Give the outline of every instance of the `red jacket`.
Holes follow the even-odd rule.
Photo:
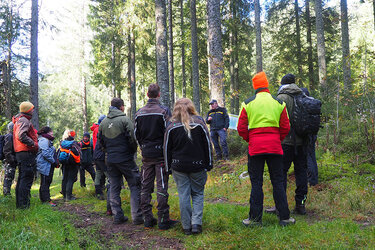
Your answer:
[[[22,152],[22,151],[38,153],[38,137],[36,131],[33,126],[30,120],[31,118],[32,117],[26,114],[20,113],[20,114],[12,118],[12,122],[14,123],[13,134],[13,139],[14,151],[17,152]]]
[[[275,154],[282,155],[283,151],[281,145],[281,141],[288,135],[290,128],[289,120],[285,104],[281,101],[275,98],[270,94],[268,89],[264,89],[259,91],[256,95],[243,102],[237,126],[237,130],[240,136],[249,143],[249,155],[251,156],[263,154]]]
[[[95,123],[91,126],[90,130],[91,129],[92,132],[93,130],[93,149],[95,149],[96,144],[97,140],[97,136],[99,128],[99,125]]]

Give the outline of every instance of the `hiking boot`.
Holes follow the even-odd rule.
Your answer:
[[[118,225],[118,224],[122,224],[128,221],[128,217],[124,216],[123,216],[119,218],[114,218],[113,224]]]
[[[247,218],[243,220],[242,223],[244,226],[249,227],[257,227],[262,226],[262,222],[260,221],[256,221],[249,218]]]
[[[144,221],[142,217],[140,218],[134,219],[132,222],[133,225],[139,225],[144,224]]]
[[[192,235],[192,229],[183,229],[185,235]]]
[[[96,195],[97,199],[101,200],[105,200],[104,194],[98,194]]]
[[[157,219],[153,218],[150,220],[145,220],[144,223],[144,229],[151,229],[153,226],[157,225]]]
[[[273,207],[265,209],[265,213],[272,214],[278,214],[278,211],[274,205]]]
[[[296,204],[294,211],[295,214],[303,215],[307,214],[306,213],[305,205],[303,204],[296,205],[298,204]]]
[[[194,224],[193,223],[191,231],[193,235],[194,234],[198,234],[202,233],[202,225]]]
[[[169,220],[162,223],[159,223],[159,226],[158,226],[160,230],[167,230],[173,227],[178,223],[180,222],[176,220],[173,220],[169,219]]]
[[[289,219],[284,220],[280,220],[279,224],[282,226],[289,226],[287,225],[295,224],[296,220],[294,218],[290,217]]]
[[[112,210],[107,210],[106,213],[107,216],[112,216],[113,215]]]

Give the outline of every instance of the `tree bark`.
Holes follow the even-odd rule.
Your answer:
[[[157,70],[157,82],[160,87],[161,91],[161,101],[165,106],[170,107],[169,83],[168,62],[168,54],[167,37],[166,14],[166,4],[165,0],[155,0],[155,5],[156,27],[156,48]]]
[[[30,99],[34,106],[34,112],[31,120],[33,125],[35,129],[39,130],[39,117],[38,94],[38,0],[32,0],[31,21],[31,41],[30,64]]]
[[[225,106],[224,83],[224,71],[222,46],[221,42],[222,38],[221,29],[221,21],[220,4],[220,0],[207,0],[207,8],[208,30],[208,53],[209,75],[209,81],[211,89],[211,98],[217,100],[219,105]]]
[[[12,58],[12,50],[13,28],[13,6],[11,1],[10,4],[7,20],[7,24],[9,33],[8,38],[8,57],[6,61],[5,72],[3,72],[5,81],[4,80],[5,88],[6,98],[5,106],[6,106],[5,110],[5,114],[8,120],[11,120],[12,116],[11,110],[12,110],[11,98],[12,92],[11,70]]]
[[[239,106],[238,79],[238,41],[237,18],[237,7],[236,0],[232,0],[230,3],[230,7],[232,22],[230,36],[231,51],[230,58],[230,65],[231,87],[231,111],[234,115],[238,113]]]
[[[87,99],[86,78],[82,71],[82,103],[83,121],[83,128],[84,132],[88,132],[88,127],[87,110]]]
[[[303,86],[302,79],[303,75],[302,68],[302,61],[301,42],[300,28],[299,15],[299,11],[298,0],[295,0],[295,6],[294,4],[295,9],[295,13],[296,31],[296,36],[297,54],[298,73],[299,86],[301,87]]]
[[[186,81],[185,62],[185,49],[184,25],[184,18],[183,5],[183,1],[185,0],[180,0],[180,9],[181,27],[181,64],[182,70],[181,68],[182,74],[182,96],[185,97],[186,97]]]
[[[326,79],[327,78],[326,57],[325,43],[324,30],[324,26],[322,12],[322,0],[315,0],[316,25],[317,41],[318,64],[319,72],[319,81],[321,89],[321,96],[325,99],[328,95]]]
[[[84,67],[85,69],[85,20],[86,16],[85,9],[85,5],[83,1],[82,3],[82,13],[83,11],[81,22],[81,58],[82,62],[81,67],[81,71],[82,91],[82,100],[83,126],[83,130],[84,132],[88,132],[88,128],[87,109],[87,85],[85,73]]]
[[[375,0],[373,0],[373,8],[374,22],[374,31],[375,29]]]
[[[174,76],[174,63],[173,52],[174,48],[173,43],[173,24],[172,5],[172,1],[174,0],[169,0],[168,2],[169,30],[169,70],[170,88],[170,92],[171,96],[170,99],[171,103],[171,107],[175,106],[174,105],[175,99],[175,95]]]
[[[345,0],[341,0],[340,2],[341,14],[341,22],[342,42],[343,64],[343,77],[345,90],[350,90],[352,86],[351,81],[351,67],[350,56],[349,37],[348,16],[347,5],[347,1]]]
[[[190,0],[191,25],[191,29],[192,51],[192,76],[193,98],[193,102],[195,106],[197,111],[200,112],[200,96],[199,75],[199,67],[198,46],[197,30],[196,13],[196,0]]]
[[[115,57],[115,46],[114,37],[112,37],[111,48],[111,80],[112,89],[113,97],[116,97],[116,90],[115,73],[115,64],[116,66]]]
[[[259,0],[255,0],[254,2],[255,6],[255,17],[256,35],[256,66],[257,72],[259,72],[263,71],[262,60],[262,49],[261,34],[261,30],[260,11],[260,5]]]
[[[135,62],[136,64],[135,57],[135,37],[133,31],[131,34],[131,77],[131,87],[130,91],[131,95],[131,118],[134,119],[137,108],[136,110],[136,67]]]
[[[308,69],[309,87],[310,91],[315,90],[314,78],[313,65],[313,55],[312,42],[311,27],[310,8],[310,0],[306,0],[305,2],[306,12],[306,19],[307,33],[308,53]]]

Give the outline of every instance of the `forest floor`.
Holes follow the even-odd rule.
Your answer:
[[[130,221],[122,225],[112,225],[112,218],[106,215],[106,201],[97,200],[94,195],[94,187],[89,175],[86,176],[87,188],[79,188],[79,182],[75,182],[74,193],[79,199],[71,202],[63,202],[59,192],[61,187],[61,171],[55,171],[54,181],[51,186],[51,196],[59,205],[54,209],[38,200],[39,179],[32,187],[31,208],[26,210],[15,210],[14,190],[11,197],[0,197],[0,247],[10,249],[30,248],[55,249],[101,249],[105,248],[116,249],[132,248],[136,249],[167,248],[178,249],[215,248],[261,248],[265,249],[298,248],[375,248],[375,166],[370,164],[353,165],[349,158],[336,159],[327,152],[319,157],[320,183],[310,188],[306,205],[308,214],[304,216],[291,214],[297,220],[296,224],[285,228],[279,226],[276,215],[263,214],[263,227],[246,228],[240,222],[247,217],[249,207],[248,202],[251,186],[248,178],[242,179],[238,178],[241,173],[247,169],[247,157],[239,157],[227,162],[219,162],[209,174],[205,190],[205,203],[203,221],[203,231],[202,235],[184,236],[180,225],[167,231],[161,231],[157,229],[144,230],[142,225],[136,226]],[[173,178],[170,178],[169,199],[171,218],[179,219],[178,193]],[[265,167],[264,182],[264,207],[273,206],[272,189],[267,169]],[[295,182],[292,171],[289,176],[287,193],[290,209],[293,210]],[[130,218],[129,190],[125,188],[121,192],[123,212]],[[153,194],[153,211],[156,216],[156,198]]]

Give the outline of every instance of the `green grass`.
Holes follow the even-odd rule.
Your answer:
[[[203,234],[196,236],[185,236],[179,226],[166,232],[155,230],[150,231],[150,235],[160,235],[164,237],[181,239],[186,248],[191,249],[202,248],[263,248],[267,249],[324,248],[336,249],[349,248],[375,248],[375,171],[373,165],[367,164],[352,167],[345,158],[333,160],[332,156],[328,154],[321,155],[319,160],[320,174],[320,185],[310,188],[306,205],[310,216],[294,216],[297,221],[296,225],[283,228],[279,226],[277,216],[264,214],[262,227],[252,228],[245,228],[240,222],[247,217],[249,208],[248,201],[251,188],[249,179],[239,180],[238,175],[247,169],[246,159],[235,159],[221,168],[216,168],[210,172],[205,191],[206,200],[203,221]],[[83,248],[99,249],[103,247],[98,238],[93,236],[99,228],[92,228],[85,230],[74,228],[70,219],[71,215],[54,210],[47,205],[41,204],[38,198],[38,184],[34,184],[32,191],[31,208],[27,210],[19,210],[15,209],[14,191],[12,198],[0,198],[0,245],[10,249],[19,248],[70,248],[74,249]],[[104,213],[106,209],[106,202],[97,200],[94,196],[94,188],[89,176],[87,180],[88,189],[80,188],[78,181],[74,187],[75,196],[81,198],[71,203],[86,206],[88,210]],[[178,193],[172,177],[169,190],[170,196],[169,203],[172,218],[179,219]],[[265,206],[273,206],[272,189],[267,171],[265,171],[264,180]],[[56,170],[54,182],[51,188],[52,196],[56,199],[61,198],[60,191],[61,178]],[[130,216],[129,189],[123,189],[122,196],[124,213]],[[295,205],[293,200],[295,185],[294,181],[288,181],[288,197],[290,209]],[[154,214],[156,215],[155,202],[156,198],[153,194]],[[116,249],[116,238],[110,240]]]

